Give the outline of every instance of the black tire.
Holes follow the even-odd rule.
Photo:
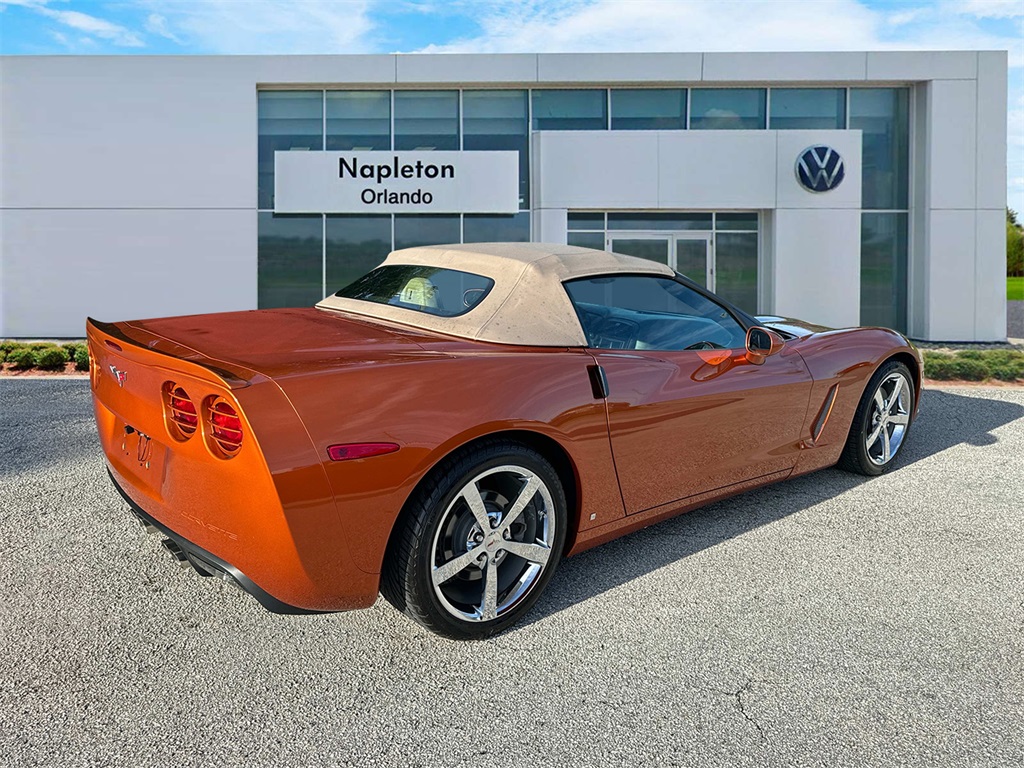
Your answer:
[[[889,360],[879,367],[866,386],[852,422],[848,438],[838,463],[839,468],[855,473],[870,476],[880,475],[890,469],[906,442],[914,412],[915,402],[914,380],[907,366],[896,360]],[[901,390],[896,392],[896,381],[902,381]],[[879,422],[887,412],[885,423],[880,426]],[[875,398],[880,394],[883,405]]]
[[[446,460],[420,487],[403,512],[390,541],[381,576],[381,593],[394,607],[434,633],[455,639],[483,639],[507,629],[533,607],[555,572],[564,547],[568,519],[564,492],[556,471],[541,454],[521,444],[503,439],[481,443]],[[529,497],[521,511],[509,520],[517,498],[525,492]],[[476,494],[481,502],[475,513],[469,499]],[[486,531],[481,528],[481,519],[491,525]],[[519,555],[504,547],[515,547]]]

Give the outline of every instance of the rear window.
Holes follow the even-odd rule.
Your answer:
[[[494,284],[492,279],[471,273],[442,268],[417,265],[385,265],[375,269],[334,294],[340,297],[396,306],[443,317],[455,317],[466,313],[479,303],[490,291]]]

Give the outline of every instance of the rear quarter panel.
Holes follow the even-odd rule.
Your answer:
[[[387,542],[400,511],[425,475],[454,450],[479,437],[512,430],[529,432],[550,438],[562,447],[576,475],[575,500],[570,516],[586,508],[585,520],[573,519],[573,528],[601,525],[625,516],[611,455],[604,402],[593,396],[586,366],[594,361],[581,350],[551,349],[452,342],[438,345],[419,359],[351,366],[277,379],[305,425],[332,488],[352,557],[366,573],[379,573]],[[355,461],[329,462],[326,449],[334,443],[393,442],[402,447],[395,453]]]

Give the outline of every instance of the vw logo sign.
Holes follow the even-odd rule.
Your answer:
[[[799,155],[796,165],[796,176],[801,185],[809,191],[818,193],[830,191],[839,186],[845,177],[844,161],[837,151],[830,147],[822,145],[818,145],[807,148]]]

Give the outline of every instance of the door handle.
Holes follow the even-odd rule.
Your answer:
[[[599,365],[589,365],[587,368],[594,397],[597,399],[606,399],[609,395],[607,378],[603,367]]]

